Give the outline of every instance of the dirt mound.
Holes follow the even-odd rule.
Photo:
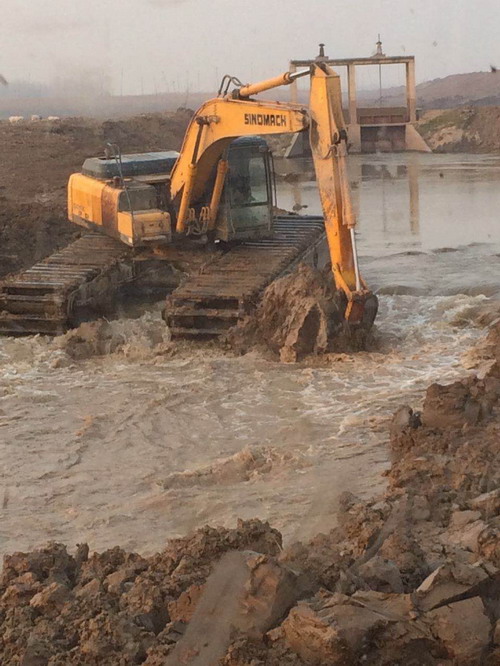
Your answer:
[[[355,338],[346,332],[343,322],[343,315],[345,304],[341,292],[335,290],[330,270],[322,272],[302,263],[295,271],[275,281],[268,286],[255,312],[230,330],[226,337],[227,344],[237,351],[243,353],[254,347],[269,349],[280,357],[282,362],[295,362],[308,354],[329,351],[351,351],[364,348],[367,343],[365,335],[362,339]]]
[[[251,550],[264,556],[275,556],[279,551],[282,542],[279,533],[259,521],[239,522],[237,529],[232,530],[204,528],[187,538],[171,541],[162,552],[149,559],[117,548],[89,557],[87,546],[79,546],[75,555],[71,556],[61,544],[53,544],[32,553],[16,553],[5,558],[0,588],[0,604],[1,630],[0,651],[2,664],[45,664],[164,664],[163,658],[183,635],[186,623],[180,619],[199,598],[193,586],[203,585],[217,560],[228,551]]]

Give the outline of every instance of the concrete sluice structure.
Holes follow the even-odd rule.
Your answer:
[[[348,86],[347,94],[348,106],[343,111],[348,126],[349,142],[349,152],[356,153],[392,152],[410,151],[432,152],[415,128],[417,118],[415,72],[415,57],[411,55],[399,56],[386,56],[382,51],[382,44],[379,38],[375,55],[368,57],[332,59],[324,55],[324,45],[320,43],[320,53],[315,60],[291,60],[289,68],[292,73],[301,68],[308,67],[314,62],[321,61],[335,68],[346,67]],[[356,66],[405,65],[406,75],[406,105],[399,107],[358,107],[356,80]],[[297,135],[287,151],[286,157],[295,157],[307,155],[308,148],[302,137]],[[292,101],[297,101],[297,82],[292,82],[291,87]]]

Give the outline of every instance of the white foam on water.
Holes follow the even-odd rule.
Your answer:
[[[283,365],[265,359],[255,352],[239,358],[212,347],[181,346],[178,356],[159,356],[151,342],[150,319],[113,322],[113,330],[133,341],[136,352],[132,356],[126,350],[61,366],[58,342],[40,338],[1,340],[0,417],[2,484],[6,498],[2,523],[3,551],[31,547],[50,538],[73,544],[85,539],[98,549],[119,543],[146,553],[160,547],[167,537],[182,534],[205,523],[232,525],[238,516],[267,518],[290,539],[309,536],[334,524],[338,494],[346,489],[368,497],[384,488],[381,473],[388,467],[387,425],[394,410],[403,402],[417,406],[427,385],[435,380],[448,381],[465,373],[459,358],[481,335],[480,328],[452,326],[456,311],[483,302],[482,297],[444,297],[384,296],[378,321],[380,350],[349,355],[334,354],[297,365]]]

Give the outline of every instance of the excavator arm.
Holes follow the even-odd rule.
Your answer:
[[[184,233],[194,214],[192,205],[204,192],[215,164],[219,164],[211,201],[204,214],[210,229],[214,226],[227,167],[225,158],[227,146],[237,137],[256,134],[267,135],[308,131],[322,207],[332,269],[336,287],[343,291],[348,301],[344,317],[349,323],[358,324],[367,319],[373,319],[372,313],[365,313],[365,306],[371,295],[359,273],[354,231],[355,221],[346,169],[347,135],[342,112],[339,76],[324,63],[316,63],[308,70],[294,74],[287,73],[260,83],[240,87],[224,97],[213,99],[205,103],[194,116],[186,133],[181,153],[171,175],[171,197],[177,204],[176,232]],[[311,79],[309,108],[297,104],[273,102],[250,99],[252,95],[289,83],[294,79],[309,74]]]

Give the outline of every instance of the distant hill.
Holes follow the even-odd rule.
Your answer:
[[[165,111],[173,111],[179,107],[187,107],[195,109],[205,100],[216,95],[214,91],[205,93],[196,91],[145,95],[115,96],[91,89],[83,95],[68,94],[62,95],[23,82],[15,82],[7,87],[0,87],[0,118],[6,118],[11,115],[21,115],[29,117],[31,114],[69,116],[83,116],[107,118],[129,116],[137,114]],[[484,72],[474,72],[465,74],[458,74],[422,83],[417,86],[417,105],[424,110],[433,109],[446,109],[469,105],[480,106],[500,105],[500,73]],[[383,92],[382,106],[400,106],[405,104],[405,86],[386,88]],[[365,91],[359,90],[358,94],[359,106],[379,106],[379,90]],[[268,98],[284,101],[290,99],[290,91],[287,87],[266,93]],[[306,90],[299,90],[299,102],[306,104],[308,97]]]
[[[483,106],[500,105],[500,70],[498,73],[486,72],[477,72],[451,75],[444,78],[439,78],[417,85],[417,105],[424,109],[441,109],[454,108],[466,105]],[[405,103],[405,86],[400,86],[387,89],[383,91],[383,106],[398,106]],[[379,95],[378,91],[359,92],[360,103],[365,104],[375,103]]]

